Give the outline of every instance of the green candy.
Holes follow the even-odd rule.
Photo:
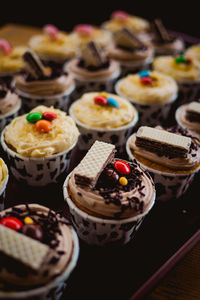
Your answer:
[[[182,55],[178,56],[180,57],[175,58],[175,62],[178,63],[185,63],[186,61],[185,57]]]
[[[26,118],[27,121],[31,123],[35,123],[39,120],[41,120],[43,116],[42,115],[41,113],[37,112],[32,112],[34,113],[29,113]]]

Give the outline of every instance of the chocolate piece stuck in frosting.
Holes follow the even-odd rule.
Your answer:
[[[45,77],[48,77],[49,74],[46,71],[44,66],[38,56],[32,51],[29,50],[25,52],[23,56],[23,59],[25,63],[25,67],[29,74],[30,73],[33,77],[33,78],[37,79]]]
[[[156,41],[162,43],[169,43],[173,41],[174,39],[173,37],[169,35],[166,29],[163,24],[162,20],[160,19],[155,19],[152,23],[152,28],[156,36],[155,37]]]
[[[119,31],[114,34],[114,40],[117,47],[127,50],[142,49],[146,49],[146,45],[132,33],[132,31],[126,28],[123,28],[123,29]]]

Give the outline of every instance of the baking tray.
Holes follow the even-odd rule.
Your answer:
[[[198,186],[200,174],[197,174],[192,184],[185,195],[177,200],[173,199],[166,203],[161,203],[157,202],[151,211],[144,220],[134,239],[128,244],[122,247],[116,246],[109,246],[101,247],[89,246],[80,240],[80,255],[77,266],[68,281],[67,287],[63,295],[62,300],[66,299],[70,300],[81,299],[112,299],[135,300],[142,299],[161,279],[200,239],[200,202],[198,199]],[[9,181],[6,190],[6,196],[5,207],[9,207],[21,203],[29,203],[36,202],[51,208],[57,211],[64,211],[65,216],[69,217],[68,210],[63,200],[62,187],[64,181],[67,175],[77,164],[85,154],[76,147],[73,151],[69,170],[61,176],[58,184],[38,188],[30,187],[24,184],[19,184],[10,173]],[[200,40],[183,34],[182,36],[188,45],[199,42]],[[9,168],[9,163],[1,150],[1,157],[3,157]],[[179,33],[173,32],[174,35],[180,35]],[[126,159],[125,153],[122,157]]]

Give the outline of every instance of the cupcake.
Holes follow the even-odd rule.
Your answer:
[[[186,129],[191,132],[191,135],[198,137],[200,141],[200,102],[195,101],[197,102],[192,102],[188,104],[185,104],[179,107],[176,112],[176,120],[179,126],[180,126],[184,129]]]
[[[26,48],[21,46],[11,47],[11,46],[6,40],[2,39],[0,39],[0,84],[6,84],[8,88],[9,87],[11,86],[11,83],[14,76],[23,70],[24,66],[24,63],[22,57],[26,50]]]
[[[21,106],[21,101],[16,93],[13,92],[9,90],[4,86],[6,85],[2,85],[1,87],[0,85],[0,133],[4,127],[14,118],[17,117],[19,111]]]
[[[188,57],[193,58],[191,59],[197,60],[200,64],[200,44],[196,44],[194,45],[193,45],[187,48],[185,52],[185,56]]]
[[[8,173],[8,169],[5,163],[1,157],[0,160],[0,209],[1,211],[4,207],[5,190],[7,185],[9,176]]]
[[[92,41],[87,44],[83,46],[79,57],[73,59],[67,64],[65,69],[68,73],[74,77],[76,87],[72,98],[76,99],[86,92],[93,91],[98,91],[105,90],[109,92],[113,91],[114,82],[120,73],[120,68],[119,63],[113,60],[108,58],[104,53],[98,46],[97,44]]]
[[[148,66],[152,61],[154,53],[153,48],[150,44],[142,41],[137,36],[133,34],[131,30],[126,28],[124,28],[119,31],[115,32],[113,36],[114,44],[110,44],[107,48],[107,54],[110,58],[114,59],[119,62],[122,69],[122,77],[128,73],[137,71]]]
[[[148,21],[140,17],[135,16],[131,15],[126,12],[122,11],[113,11],[110,17],[110,20],[107,21],[102,24],[102,27],[107,30],[113,33],[119,31],[124,28],[128,28],[130,30],[134,33],[138,35],[142,35],[146,34],[149,30],[150,29],[150,25]]]
[[[123,152],[124,145],[126,139],[131,133],[138,120],[138,114],[135,108],[125,99],[116,95],[104,92],[92,92],[88,93],[85,93],[81,98],[76,101],[70,106],[69,113],[76,123],[80,131],[81,135],[78,142],[78,145],[81,150],[88,150],[94,142],[96,140],[107,142],[114,144],[119,152]]]
[[[39,35],[35,35],[30,38],[29,43],[30,48],[36,53],[45,64],[50,65],[52,66],[50,67],[62,68],[63,64],[68,60],[72,58],[75,54],[75,48],[68,34],[64,32],[58,30],[54,25],[48,24],[49,25],[45,25],[43,29],[43,33]]]
[[[22,101],[24,112],[26,112],[40,104],[48,106],[53,106],[60,109],[65,110],[67,109],[70,95],[74,89],[75,85],[72,76],[69,75],[62,71],[49,68],[45,68],[39,58],[33,51],[28,51],[24,54],[23,58],[25,62],[26,73],[16,76],[14,83],[15,88]]]
[[[139,73],[135,74],[131,74],[121,79],[116,83],[115,88],[116,93],[122,97],[126,98],[131,101],[139,112],[139,124],[144,125],[156,125],[165,122],[169,114],[170,109],[177,96],[178,87],[175,81],[172,77],[166,75],[159,72],[143,70]]]
[[[70,38],[75,46],[76,48],[77,53],[78,53],[82,46],[83,46],[92,41],[96,42],[100,48],[105,48],[109,44],[112,42],[112,35],[107,31],[98,27],[87,24],[79,24],[75,26],[73,30],[70,34]]]
[[[1,263],[0,280],[1,284],[0,293],[0,299],[60,299],[66,285],[66,281],[76,266],[79,254],[79,245],[77,236],[75,232],[65,219],[46,207],[35,204],[19,205],[5,210],[0,213],[0,237],[1,241],[0,250],[1,254],[0,259]]]
[[[149,174],[142,169],[136,162],[129,162],[115,158],[115,146],[107,143],[96,141],[92,146],[86,155],[77,167],[68,176],[63,185],[64,198],[69,207],[70,212],[73,224],[80,238],[84,240],[86,243],[99,245],[101,246],[113,242],[117,242],[120,244],[124,244],[130,241],[133,237],[144,217],[153,206],[155,197],[155,190],[153,182]]]
[[[149,172],[154,180],[155,183],[157,198],[155,199],[165,201],[175,199],[181,197],[187,190],[200,167],[200,152],[198,140],[194,138],[186,131],[178,127],[172,127],[164,130],[162,127],[154,128],[146,126],[141,126],[136,133],[129,137],[126,145],[126,149],[130,160],[136,159],[140,164],[144,168]]]
[[[66,113],[52,107],[38,106],[29,113],[16,118],[8,125],[4,129],[1,136],[1,142],[3,149],[6,153],[10,162],[10,169],[16,179],[27,183],[34,186],[43,186],[48,184],[57,182],[60,174],[62,174],[66,169],[68,165],[71,152],[77,141],[79,133],[72,118],[66,115]]]
[[[174,37],[168,33],[161,19],[155,19],[152,23],[152,36],[153,34],[152,41],[155,50],[155,54],[158,55],[176,55],[182,53],[184,50],[184,41],[180,38]]]
[[[172,76],[177,82],[179,86],[179,98],[176,104],[178,106],[185,103],[193,101],[197,97],[199,93],[200,79],[200,64],[196,61],[192,59],[182,55],[176,57],[172,56],[159,56],[154,59],[153,63],[153,67],[156,71],[165,73],[164,74]]]

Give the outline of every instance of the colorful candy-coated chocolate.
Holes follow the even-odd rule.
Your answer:
[[[34,224],[34,223],[33,219],[29,217],[25,217],[24,219],[24,223],[27,224]]]
[[[139,72],[139,76],[140,78],[145,77],[150,77],[150,72],[146,70],[142,70],[144,71]]]
[[[120,177],[119,182],[121,185],[126,186],[128,183],[128,181],[126,177]]]
[[[175,58],[175,63],[185,63],[186,62],[186,58],[182,55],[179,56]]]
[[[114,166],[115,170],[121,174],[126,175],[130,174],[130,170],[131,171],[129,166],[126,162],[119,160],[118,160],[114,162]]]
[[[109,183],[114,183],[118,182],[119,178],[119,177],[118,173],[113,169],[111,168],[107,168],[104,170],[104,174],[107,182],[108,179]]]
[[[0,48],[5,54],[9,54],[10,53],[12,48],[11,47],[9,43],[4,39],[0,39]]]
[[[55,26],[51,24],[48,24],[44,26],[44,31],[48,34],[50,38],[55,39],[57,38],[59,31]]]
[[[105,97],[101,96],[96,96],[94,99],[95,104],[102,105],[107,105],[108,103],[107,99]]]
[[[141,80],[142,83],[145,84],[151,84],[152,82],[152,78],[150,77],[142,77]]]
[[[18,218],[10,216],[11,217],[5,217],[0,220],[0,224],[5,226],[16,231],[20,230],[23,226],[23,224]]]
[[[87,35],[91,35],[93,32],[93,26],[86,24],[80,24],[76,26],[75,25],[74,31],[81,34]]]
[[[35,125],[36,130],[40,132],[41,133],[47,133],[51,130],[52,126],[51,122],[47,120],[40,120],[36,122]]]
[[[107,98],[107,100],[108,104],[114,107],[118,108],[119,106],[118,102],[113,98],[109,98],[111,97]]]
[[[123,11],[119,10],[116,11],[115,11],[111,14],[111,18],[123,20],[121,21],[125,20],[123,21],[127,20],[128,16],[129,18],[129,14]]]
[[[40,225],[32,224],[27,224],[23,226],[22,231],[23,234],[32,238],[36,240],[42,241],[43,239],[43,233],[42,229]]]
[[[52,112],[45,112],[41,115],[43,115],[44,119],[51,121],[57,118],[57,114],[56,114]]]
[[[42,114],[38,112],[32,112],[34,113],[30,113],[26,116],[26,120],[31,123],[35,123],[40,120],[42,119]]]

